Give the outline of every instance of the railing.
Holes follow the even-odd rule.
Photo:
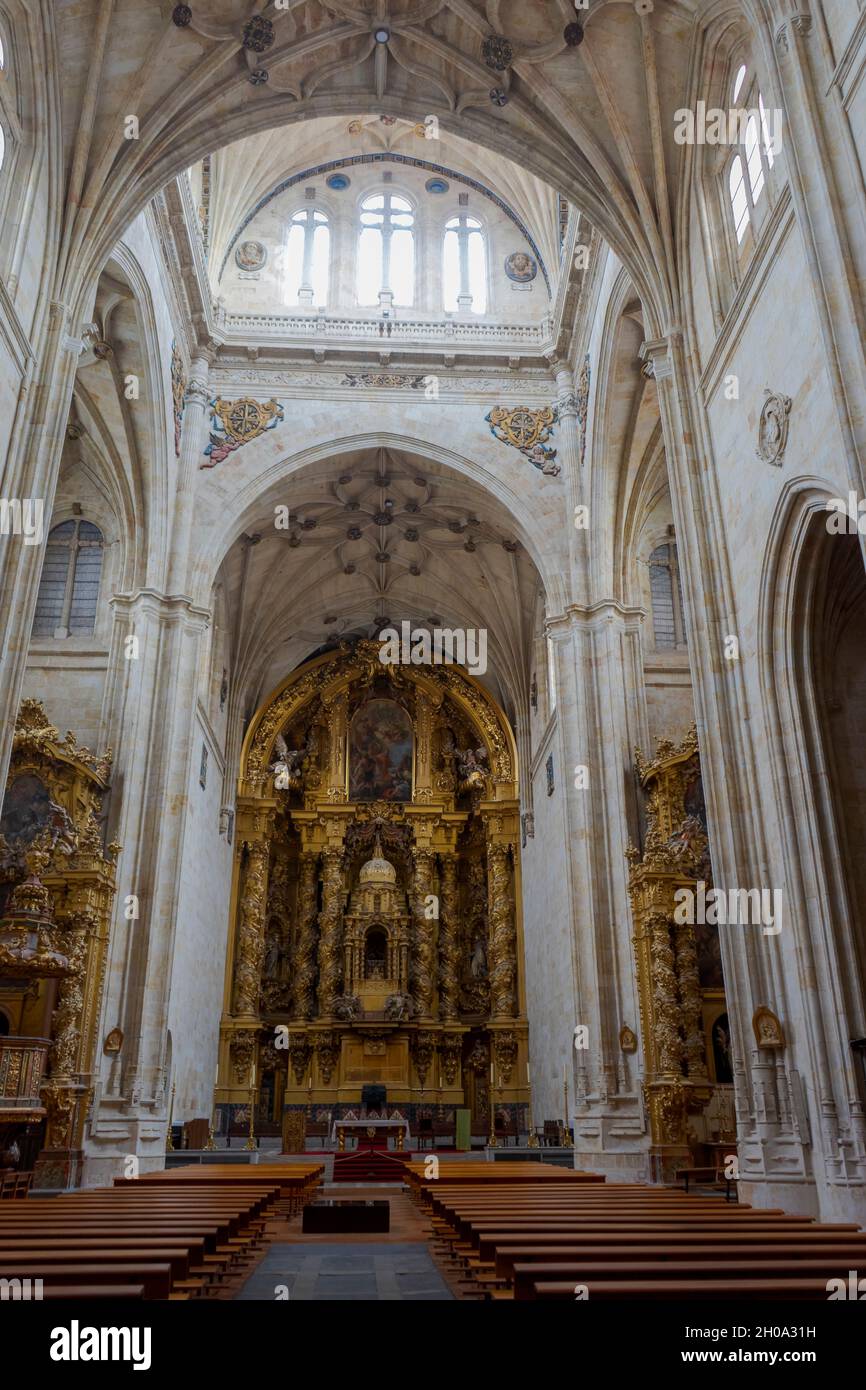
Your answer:
[[[46,1066],[48,1051],[51,1045],[50,1038],[6,1036],[0,1038],[0,1112],[32,1110],[44,1111],[38,1094]]]
[[[317,340],[377,341],[406,344],[416,342],[450,345],[496,345],[506,350],[510,347],[540,350],[551,342],[552,324],[547,317],[538,323],[520,324],[482,323],[459,319],[408,319],[373,317],[367,318],[313,314],[293,315],[234,313],[218,308],[215,315],[218,328],[246,337],[275,337],[287,342]]]

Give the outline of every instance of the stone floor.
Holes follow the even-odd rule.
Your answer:
[[[364,1243],[342,1244],[335,1237],[333,1243],[273,1244],[264,1259],[236,1296],[240,1300],[274,1300],[282,1296],[279,1286],[285,1286],[290,1301],[424,1301],[450,1300],[453,1296],[432,1261],[426,1243]]]
[[[285,1296],[279,1286],[285,1286],[290,1300],[433,1301],[453,1299],[456,1295],[433,1261],[427,1241],[428,1225],[401,1185],[379,1184],[369,1187],[343,1184],[325,1186],[322,1196],[349,1199],[387,1199],[390,1204],[390,1232],[383,1234],[347,1235],[304,1235],[299,1215],[290,1222],[269,1222],[267,1249],[242,1286],[233,1295],[235,1299],[269,1301]]]

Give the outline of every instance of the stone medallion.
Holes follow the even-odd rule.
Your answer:
[[[261,270],[267,261],[267,250],[261,242],[254,240],[245,240],[239,244],[235,251],[235,262],[239,270],[249,273]]]
[[[504,264],[505,272],[509,279],[517,283],[527,283],[535,279],[538,272],[538,265],[535,259],[529,253],[522,251],[516,251],[507,257]]]
[[[790,397],[765,389],[765,398],[759,422],[757,455],[762,461],[781,468],[788,437],[789,417],[792,401]]]

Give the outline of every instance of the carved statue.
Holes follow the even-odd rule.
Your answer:
[[[334,1016],[342,1022],[351,1022],[358,1018],[362,1012],[361,1002],[358,995],[335,997],[333,1011]]]
[[[456,750],[455,756],[459,790],[463,792],[484,790],[489,770],[486,750],[482,747],[475,749]]]
[[[278,734],[275,740],[276,759],[269,767],[269,771],[274,772],[274,781],[276,790],[300,790],[303,785],[303,776],[310,747],[310,739],[304,749],[289,749],[283,734]]]
[[[475,937],[470,963],[470,970],[473,977],[477,980],[487,978],[488,970],[485,944],[483,936],[479,935]]]
[[[268,934],[264,958],[264,977],[277,978],[284,955],[278,932],[274,931]]]
[[[411,1019],[413,1007],[411,996],[403,993],[395,993],[386,997],[384,1004],[384,1017],[390,1021],[407,1021]]]

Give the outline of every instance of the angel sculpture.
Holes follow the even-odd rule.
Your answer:
[[[412,999],[408,994],[402,993],[388,995],[384,1002],[384,1010],[385,1018],[389,1021],[407,1021],[411,1018],[412,1010]]]
[[[459,787],[461,791],[480,791],[484,789],[486,778],[488,771],[486,750],[481,747],[477,749],[458,750],[455,755],[459,780]]]
[[[274,785],[276,790],[298,790],[302,784],[302,772],[306,757],[306,750],[302,749],[289,750],[283,735],[278,733],[275,743],[276,760],[270,765],[269,770],[274,773]]]

